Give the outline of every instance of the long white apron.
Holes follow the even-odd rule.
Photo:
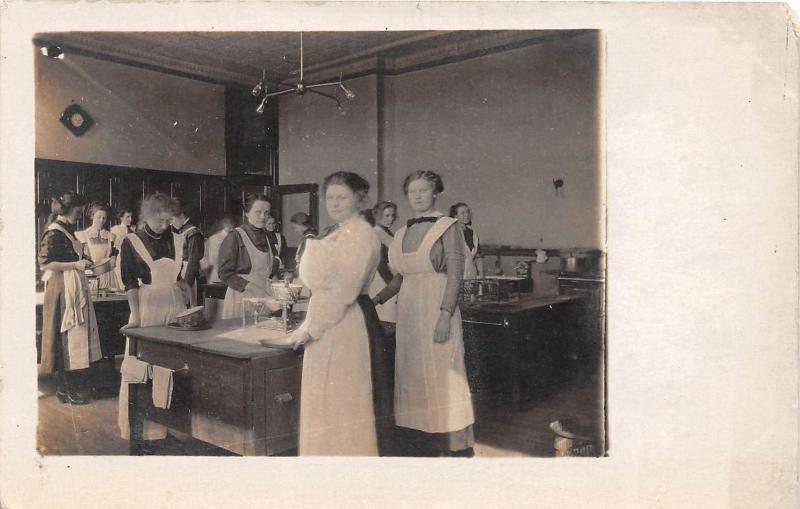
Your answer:
[[[380,320],[386,322],[396,322],[397,310],[397,295],[382,304],[375,306]],[[370,286],[369,296],[373,297],[385,288],[388,283],[384,281],[379,272],[376,272]],[[374,230],[381,243],[388,248],[394,239],[379,226],[375,226]]]
[[[474,246],[471,250],[465,242],[464,246],[465,254],[465,268],[464,279],[475,279],[479,275],[476,258],[479,250],[479,239],[477,233],[473,231],[473,242]]]
[[[262,252],[255,246],[247,233],[240,226],[236,230],[242,239],[249,256],[251,264],[251,269],[249,274],[238,274],[243,278],[260,286],[268,285],[268,281],[272,274],[273,262],[273,256],[271,252]],[[222,318],[241,318],[243,313],[242,304],[242,300],[243,296],[254,297],[269,297],[268,293],[262,289],[257,289],[252,285],[248,285],[243,293],[228,287],[223,305]]]
[[[76,232],[76,237],[85,244],[88,249],[89,256],[93,263],[98,263],[110,257],[112,252],[113,244],[110,238],[106,239],[89,238],[87,230]],[[115,269],[98,276],[98,289],[122,288],[121,279],[118,279],[118,271]]]
[[[324,332],[322,336],[306,344],[303,357],[298,452],[302,456],[378,456],[378,450],[373,403],[369,340],[364,315],[358,302],[349,302],[340,321]],[[336,257],[341,255],[342,246],[330,245],[332,238],[321,240],[307,240],[300,264],[305,283],[312,293],[307,316],[318,313],[324,316],[342,299],[343,290],[330,284],[329,280],[349,280],[346,287],[359,286],[356,295],[366,292],[370,274],[361,274],[359,270],[344,269]],[[368,257],[370,253],[358,253],[358,256]],[[331,275],[338,268],[342,270],[339,274]],[[371,266],[373,272],[376,263]]]
[[[97,361],[102,358],[98,327],[93,303],[89,294],[89,287],[88,282],[83,271],[75,270],[63,272],[65,286],[64,291],[66,300],[79,299],[79,295],[66,296],[67,292],[81,292],[85,304],[80,311],[81,317],[65,331],[62,325],[61,333],[66,333],[67,341],[67,354],[63,368],[68,371],[84,369],[88,368],[91,362]],[[57,223],[53,222],[48,226],[48,230],[58,230],[65,234],[70,241],[73,249],[78,256],[82,258],[83,250],[83,243]],[[46,285],[52,275],[51,271],[46,271],[42,278]],[[67,284],[67,278],[73,278],[78,283],[74,285]],[[63,315],[62,324],[64,324]]]
[[[430,261],[430,252],[434,244],[456,220],[442,216],[430,229],[415,252],[402,253],[402,243],[407,228],[401,228],[396,234],[389,253],[391,266],[404,276],[398,299],[398,311],[396,333],[396,354],[394,402],[396,425],[432,433],[458,431],[474,423],[474,418],[470,392],[466,375],[460,310],[456,307],[451,322],[449,341],[442,343],[434,343],[434,332],[447,282],[446,274],[436,272]]]
[[[173,239],[175,251],[175,259],[163,258],[154,261],[140,239],[134,232],[127,236],[132,246],[149,268],[151,273],[151,285],[141,285],[138,291],[139,303],[139,319],[140,327],[163,325],[173,322],[177,313],[186,309],[183,293],[177,283],[177,278],[181,271],[182,261],[183,236],[173,235]],[[122,382],[120,387],[118,419],[118,424],[122,438],[129,439],[128,403],[129,383]],[[149,421],[144,421],[144,439],[149,440],[164,438],[166,434],[166,427]],[[129,356],[129,341],[126,337],[125,356]]]

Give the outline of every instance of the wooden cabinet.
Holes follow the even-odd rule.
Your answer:
[[[196,224],[204,231],[208,231],[216,220],[229,210],[230,201],[227,197],[227,185],[224,177],[81,163],[36,159],[35,169],[37,213],[36,236],[37,242],[43,232],[50,209],[50,199],[67,191],[76,191],[90,202],[95,201],[110,204],[114,215],[122,208],[130,208],[137,216],[140,203],[146,195],[156,192],[183,199],[195,213]],[[88,226],[89,218],[81,217],[77,226],[80,230]],[[110,217],[110,224],[115,224],[117,217]]]
[[[132,429],[139,429],[143,417],[235,453],[245,455],[275,455],[297,448],[302,354],[291,350],[268,349],[256,344],[220,339],[218,334],[238,328],[240,321],[228,320],[214,330],[189,333],[173,331],[162,326],[131,330],[131,352],[143,361],[174,370],[172,403],[169,409],[155,408],[152,402],[152,383],[131,385]],[[131,453],[138,453],[137,444],[141,437],[134,434]]]

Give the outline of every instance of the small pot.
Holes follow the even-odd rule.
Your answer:
[[[561,261],[561,273],[579,274],[592,273],[597,271],[599,263],[599,257],[589,255],[589,254],[571,252],[569,253],[562,254]]]

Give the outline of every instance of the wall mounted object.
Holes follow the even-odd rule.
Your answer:
[[[86,133],[94,123],[94,121],[90,115],[78,104],[72,104],[66,108],[58,120],[69,129],[72,134],[79,137]]]

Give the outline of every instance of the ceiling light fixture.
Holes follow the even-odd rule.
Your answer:
[[[339,89],[343,92],[346,99],[351,100],[355,99],[355,93],[344,85],[341,72],[338,81],[306,84],[304,80],[304,57],[303,32],[300,32],[300,80],[295,84],[291,84],[280,82],[274,82],[276,86],[285,88],[272,92],[268,92],[266,84],[266,69],[262,73],[262,79],[254,87],[250,93],[255,97],[263,96],[261,101],[256,109],[257,113],[262,114],[264,110],[269,98],[294,93],[301,96],[308,92],[322,96],[332,100],[336,102],[337,107],[341,110],[342,108],[338,95]],[[334,94],[325,93],[315,89],[331,86],[336,87]]]
[[[39,51],[45,56],[51,58],[64,60],[64,54],[62,48],[59,46],[53,45],[48,46],[42,46]]]

